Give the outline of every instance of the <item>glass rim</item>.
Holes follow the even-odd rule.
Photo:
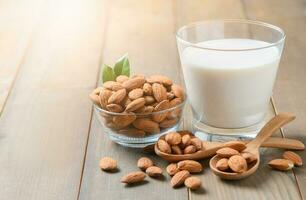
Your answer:
[[[177,40],[188,45],[189,46],[195,47],[200,49],[218,51],[245,51],[258,50],[268,48],[282,44],[286,37],[285,33],[280,27],[264,22],[255,20],[239,19],[218,19],[216,20],[207,20],[190,23],[179,28],[176,32],[176,36]],[[217,22],[230,23],[238,23],[245,24],[256,25],[269,28],[279,32],[280,34],[281,32],[281,37],[276,42],[270,43],[264,46],[260,47],[252,48],[232,49],[213,48],[209,48],[200,46],[195,43],[190,42],[184,39],[180,36],[180,32],[188,28],[194,27],[202,24],[209,23],[219,23]]]
[[[147,113],[133,113],[135,112],[125,113],[123,112],[119,113],[108,111],[102,108],[95,104],[93,104],[95,109],[100,112],[102,112],[106,114],[112,115],[123,116],[129,115],[144,116],[148,116],[152,115],[161,114],[167,112],[172,111],[176,109],[180,108],[184,106],[187,100],[187,96],[185,93],[185,99],[179,104],[173,107],[166,109],[158,111]]]

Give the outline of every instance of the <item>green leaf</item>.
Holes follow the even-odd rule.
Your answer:
[[[129,77],[130,75],[130,66],[128,58],[128,55],[126,54],[120,58],[116,63],[114,67],[114,71],[116,76],[123,75],[125,75]]]
[[[106,65],[104,65],[102,73],[102,79],[103,83],[107,81],[114,81],[116,77],[113,70],[110,66]]]

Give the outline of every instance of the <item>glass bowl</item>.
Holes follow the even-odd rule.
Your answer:
[[[105,110],[94,104],[94,109],[103,128],[103,132],[105,132],[111,140],[119,144],[124,146],[138,148],[142,148],[147,146],[156,142],[160,136],[172,131],[176,131],[180,124],[186,100],[186,97],[183,102],[173,107],[163,110],[157,112],[143,113],[118,113],[112,112]]]

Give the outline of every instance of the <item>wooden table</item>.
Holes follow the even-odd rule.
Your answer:
[[[25,199],[49,200],[60,199],[148,199],[267,199],[306,199],[306,167],[300,167],[286,173],[271,170],[266,164],[270,159],[281,156],[282,150],[264,150],[263,163],[257,173],[246,180],[234,182],[223,181],[214,176],[208,168],[207,160],[202,162],[206,166],[205,173],[198,175],[203,181],[204,189],[194,193],[185,188],[171,189],[168,175],[163,181],[150,179],[147,183],[136,187],[126,187],[119,182],[121,175],[136,169],[136,162],[139,157],[147,154],[131,149],[127,149],[113,143],[105,136],[97,119],[92,110],[92,105],[87,96],[98,83],[99,70],[102,63],[112,64],[122,54],[128,51],[134,73],[152,74],[162,72],[178,82],[183,83],[174,35],[177,28],[192,21],[220,18],[242,18],[266,21],[283,28],[287,35],[286,44],[274,93],[275,104],[271,106],[269,114],[274,115],[277,110],[291,112],[297,114],[297,119],[277,135],[281,137],[299,138],[306,143],[306,94],[306,4],[304,0],[181,0],[176,1],[164,0],[5,0],[0,2],[0,190],[0,199],[6,200]],[[114,174],[107,174],[100,171],[98,165],[99,159],[106,155],[114,157],[119,161],[120,171]],[[190,128],[190,113],[186,112],[182,128]],[[148,155],[160,166],[165,167],[167,163],[152,155]],[[305,162],[306,152],[301,152]]]

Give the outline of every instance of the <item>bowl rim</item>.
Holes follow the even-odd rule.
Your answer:
[[[100,112],[102,112],[106,114],[113,115],[123,116],[130,115],[143,116],[147,116],[159,114],[175,110],[175,109],[183,107],[187,101],[187,96],[185,92],[185,97],[183,101],[179,104],[173,107],[163,110],[154,112],[146,113],[142,113],[128,112],[124,112],[118,113],[105,110],[97,105],[95,104],[93,104],[95,109]]]

